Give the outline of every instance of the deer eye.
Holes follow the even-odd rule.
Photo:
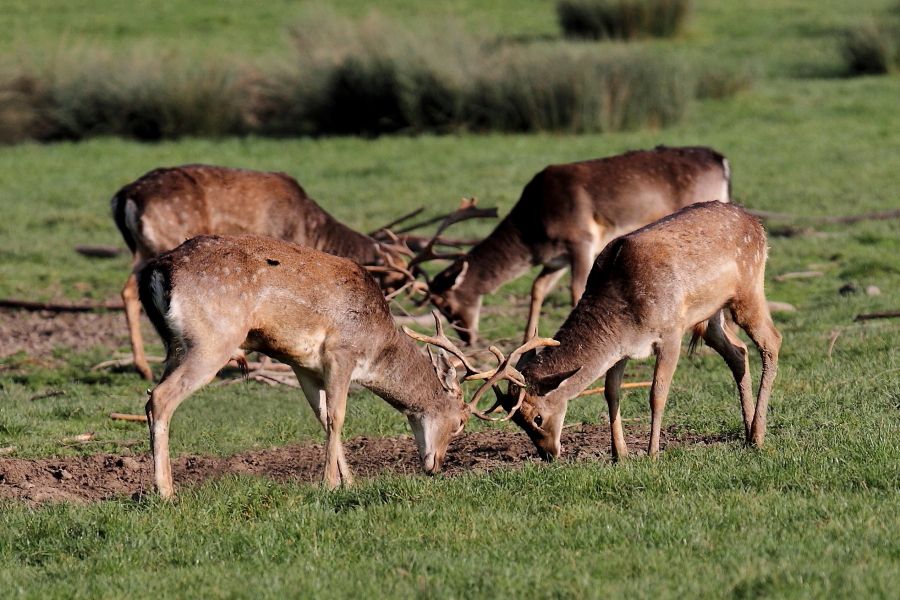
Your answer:
[[[543,420],[542,415],[538,414],[534,417],[533,421],[535,425],[536,426],[540,428],[542,426]]]

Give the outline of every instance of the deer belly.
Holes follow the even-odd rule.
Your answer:
[[[250,330],[242,349],[258,351],[277,359],[317,372],[322,372],[324,366],[323,353],[326,331],[306,332],[295,332],[280,330],[276,332],[269,332],[265,330]]]

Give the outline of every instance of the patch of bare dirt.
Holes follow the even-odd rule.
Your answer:
[[[33,311],[10,309],[0,309],[0,358],[22,352],[31,357],[43,357],[55,348],[64,347],[79,351],[87,350],[98,346],[112,349],[116,349],[128,344],[128,334],[124,314],[120,312],[104,312],[64,313],[45,311]],[[146,339],[153,340],[155,336],[148,322],[142,322],[142,330]]]
[[[152,461],[149,455],[128,456],[96,455],[91,457],[38,459],[0,459],[0,498],[21,500],[34,504],[56,501],[88,502],[124,496],[139,497],[142,493],[152,490]],[[285,447],[250,451],[228,457],[200,456],[185,456],[172,460],[176,487],[199,483],[230,474],[260,476],[279,481],[317,482],[321,480],[324,466],[324,447],[320,444],[296,444]],[[452,443],[442,471],[448,477],[470,471],[485,472],[504,467],[518,467],[530,462],[539,462],[531,442],[524,433],[516,431],[485,431],[461,435]],[[384,473],[414,474],[421,472],[413,439],[409,437],[385,438],[360,437],[345,441],[346,454],[356,476],[365,478]],[[563,443],[566,461],[608,461],[610,439],[607,425],[581,425],[564,430]],[[722,436],[702,436],[671,427],[663,431],[662,446],[705,445],[722,442]],[[631,450],[638,451],[647,447],[647,424],[636,424],[626,428],[626,440]]]

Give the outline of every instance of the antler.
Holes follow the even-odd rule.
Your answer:
[[[476,376],[480,373],[473,367],[464,354],[454,343],[445,336],[439,312],[435,309],[432,313],[435,322],[436,336],[432,337],[418,333],[405,326],[402,328],[405,334],[416,340],[433,345],[448,351],[459,359],[466,370],[465,381],[470,377]]]
[[[483,420],[498,421],[508,421],[519,410],[525,397],[525,389],[527,384],[523,375],[513,365],[517,363],[522,354],[543,346],[558,346],[559,342],[555,339],[534,337],[513,351],[509,356],[504,359],[502,352],[493,345],[489,349],[498,360],[498,368],[494,370],[467,376],[466,380],[473,380],[486,379],[485,383],[477,390],[469,404],[472,413]],[[487,416],[495,410],[502,402],[502,392],[495,384],[504,378],[519,386],[519,392],[516,404],[512,407],[506,417],[497,420]],[[498,399],[486,412],[477,411],[477,405],[483,395],[488,388],[493,388]]]
[[[409,269],[423,262],[435,259],[453,259],[463,255],[463,253],[437,254],[434,250],[434,246],[439,240],[441,233],[454,223],[475,218],[497,217],[497,208],[481,209],[476,208],[477,198],[464,198],[456,211],[445,216],[435,233],[422,249],[408,264]]]
[[[390,238],[389,230],[394,227],[416,216],[425,210],[423,206],[397,218],[383,226],[374,230],[368,234],[371,237],[376,238],[384,233],[388,233]],[[399,233],[403,233],[410,230],[406,229]]]

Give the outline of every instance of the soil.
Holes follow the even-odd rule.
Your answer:
[[[41,357],[49,355],[56,348],[67,348],[79,351],[88,350],[98,346],[111,349],[117,349],[128,344],[128,334],[124,314],[120,312],[62,313],[46,311],[33,311],[9,309],[0,309],[0,359],[21,352],[31,357]],[[147,322],[142,329],[147,339],[153,340],[152,328]]]
[[[0,458],[0,499],[12,499],[34,504],[57,501],[88,502],[120,497],[139,498],[153,488],[152,461],[149,455],[107,455],[71,458],[25,459]],[[176,488],[200,483],[231,474],[259,476],[282,482],[320,482],[325,461],[322,444],[296,444],[284,447],[250,451],[227,457],[203,456],[183,456],[172,460]],[[529,439],[520,431],[484,431],[461,435],[452,442],[443,469],[444,476],[455,476],[465,472],[487,472],[500,468],[516,468],[528,463],[540,462]],[[367,478],[383,473],[412,474],[421,472],[413,439],[409,437],[383,438],[358,437],[345,442],[345,451],[356,478]],[[564,461],[593,461],[603,464],[609,463],[609,431],[606,425],[577,425],[563,431]],[[671,427],[663,431],[661,446],[707,445],[723,441],[721,437],[702,436]],[[636,423],[626,429],[626,440],[632,452],[646,448],[648,432],[646,423]]]

